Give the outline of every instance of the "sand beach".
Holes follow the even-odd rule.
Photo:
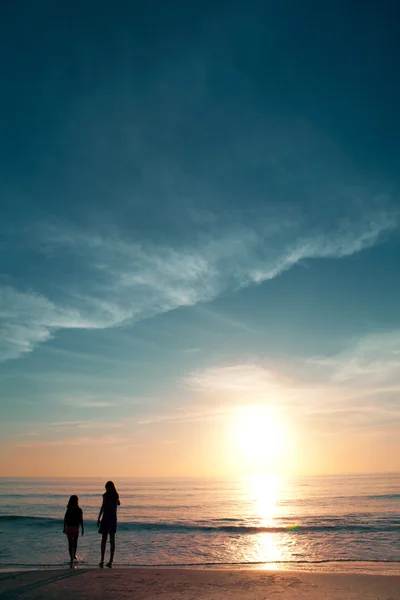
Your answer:
[[[166,600],[265,600],[270,598],[276,600],[294,600],[298,599],[317,600],[400,600],[400,575],[347,573],[325,573],[236,570],[238,571],[171,569],[116,568],[111,570],[88,569],[66,570],[50,570],[1,573],[0,578],[0,600],[39,600],[45,598],[49,600],[148,600],[156,598]]]

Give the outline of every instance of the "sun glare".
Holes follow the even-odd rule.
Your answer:
[[[288,435],[286,426],[281,418],[273,407],[266,405],[259,405],[257,406],[249,406],[240,408],[235,417],[235,441],[239,456],[250,466],[257,468],[262,468],[278,466],[287,451],[288,445]]]

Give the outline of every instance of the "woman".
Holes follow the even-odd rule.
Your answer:
[[[97,524],[99,531],[102,535],[101,548],[101,560],[99,564],[100,568],[103,568],[104,564],[104,559],[108,535],[110,535],[110,559],[106,566],[111,569],[115,551],[115,537],[117,526],[117,508],[120,504],[119,495],[112,481],[108,481],[105,485],[106,492],[103,495],[103,502],[99,514]]]

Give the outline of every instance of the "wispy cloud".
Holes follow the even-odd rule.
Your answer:
[[[0,315],[2,319],[0,334],[0,360],[15,358],[33,350],[35,346],[50,339],[59,328],[108,328],[127,322],[133,322],[178,308],[212,300],[224,291],[238,289],[272,279],[305,259],[319,258],[339,258],[353,254],[373,245],[397,225],[395,215],[388,212],[379,212],[364,216],[357,224],[341,221],[331,229],[311,234],[294,225],[289,229],[236,225],[229,228],[216,229],[210,234],[197,236],[193,242],[179,247],[164,245],[132,243],[118,236],[108,237],[73,228],[47,227],[40,232],[40,247],[45,251],[80,258],[85,266],[85,274],[77,281],[64,283],[62,299],[50,299],[34,291],[21,291],[11,287],[0,287]]]
[[[155,415],[144,416],[134,421],[134,424],[140,427],[147,426],[151,426],[162,423],[169,423],[194,422],[208,420],[212,420],[220,416],[228,414],[232,410],[230,407],[218,408],[203,405],[201,406],[195,405],[189,408],[185,407],[178,407],[172,412],[158,413]]]
[[[85,396],[77,395],[76,396],[58,397],[58,400],[61,400],[61,403],[74,408],[79,409],[83,409],[90,408],[94,409],[109,408],[116,406],[116,401],[106,399],[106,400],[89,395]]]
[[[273,103],[266,109],[263,87],[236,66],[236,40],[240,18],[236,15],[221,34],[220,28],[203,24],[198,34],[184,42],[185,53],[180,43],[166,56],[158,57],[138,86],[130,77],[131,70],[119,56],[110,56],[112,67],[103,81],[79,91],[71,103],[62,92],[59,99],[69,105],[36,160],[42,167],[31,181],[28,201],[12,201],[20,195],[19,180],[27,175],[22,170],[7,192],[11,209],[1,225],[2,239],[15,262],[6,274],[8,286],[0,289],[0,360],[20,357],[51,338],[59,329],[112,327],[135,322],[184,306],[209,302],[223,293],[268,281],[311,258],[343,258],[375,245],[397,226],[397,214],[392,208],[396,201],[384,194],[394,185],[383,176],[377,180],[346,160],[354,148],[321,133],[320,124],[296,109],[280,111],[281,96],[271,88]],[[263,31],[254,37],[262,44]],[[50,186],[47,173],[54,171]],[[57,196],[57,208],[49,193]],[[51,213],[39,212],[46,206]]]
[[[365,336],[338,355],[327,357],[312,357],[307,361],[310,366],[314,367],[328,379],[331,383],[343,386],[362,389],[371,389],[388,390],[400,389],[400,330],[393,330],[385,332],[379,332]]]
[[[316,426],[316,430],[335,432],[351,429],[355,430],[398,427],[400,423],[400,405],[398,401],[400,390],[400,332],[394,331],[367,336],[337,355],[330,357],[313,357],[302,361],[301,378],[297,376],[299,369],[298,360],[293,362],[294,369],[290,369],[290,363],[269,365],[259,361],[207,368],[190,373],[181,383],[198,393],[205,405],[212,405],[217,397],[220,406],[231,406],[235,404],[264,403],[276,405],[287,411],[289,416]],[[291,376],[286,375],[291,370]]]
[[[29,448],[54,447],[85,446],[94,447],[100,445],[120,446],[121,444],[130,443],[132,442],[128,438],[106,435],[101,436],[84,436],[80,437],[80,436],[52,439],[46,439],[14,442],[11,447],[20,448]]]
[[[255,364],[240,364],[238,365],[230,365],[212,368],[200,371],[195,371],[182,380],[184,384],[196,390],[219,392],[219,391],[243,393],[244,392],[263,392],[278,387],[276,379],[276,374],[266,368],[260,366]]]
[[[78,312],[70,308],[63,308],[51,302],[42,295],[32,291],[20,292],[8,286],[0,287],[0,315],[2,322],[0,326],[0,359],[4,360],[17,357],[32,350],[36,345],[49,339],[54,331],[61,328],[86,327],[90,324],[82,319]]]
[[[252,271],[252,280],[261,282],[273,278],[297,264],[303,260],[315,258],[342,258],[359,252],[376,244],[382,235],[395,228],[397,224],[396,215],[388,213],[380,213],[361,223],[351,226],[347,223],[340,224],[335,233],[325,233],[301,240],[294,244],[286,253],[281,256],[278,262],[266,269]]]

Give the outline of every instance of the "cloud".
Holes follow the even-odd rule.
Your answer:
[[[247,392],[261,392],[272,389],[277,387],[276,375],[269,370],[256,364],[240,364],[217,367],[190,373],[186,378],[183,378],[182,383],[196,390],[202,391],[225,392],[234,392],[238,393]]]
[[[254,226],[235,225],[219,226],[209,233],[195,236],[192,242],[175,247],[163,244],[131,242],[118,236],[103,236],[74,228],[48,226],[40,230],[40,249],[45,253],[55,253],[84,265],[85,271],[82,276],[62,284],[62,296],[51,299],[32,290],[21,291],[9,286],[0,287],[0,315],[2,319],[0,334],[0,360],[16,358],[33,350],[37,345],[50,339],[58,329],[82,328],[87,329],[113,327],[127,322],[132,323],[181,307],[209,301],[228,290],[236,290],[274,278],[305,259],[320,258],[339,258],[353,254],[373,245],[396,226],[395,216],[387,211],[364,216],[356,223],[342,221],[328,231],[305,235],[303,225],[268,226],[262,223]]]
[[[134,424],[141,427],[146,426],[150,426],[163,423],[198,422],[197,421],[211,420],[217,417],[225,415],[232,411],[230,407],[218,408],[206,406],[203,404],[199,406],[194,405],[189,408],[185,407],[179,407],[172,413],[159,413],[155,415],[144,416],[134,421]]]
[[[220,407],[242,404],[272,404],[287,412],[288,418],[317,427],[315,431],[336,433],[346,430],[358,431],[363,429],[396,428],[400,423],[400,332],[396,330],[368,335],[351,345],[342,353],[329,357],[311,357],[302,361],[287,358],[285,364],[269,364],[262,361],[225,365],[193,371],[181,382],[198,394],[204,406],[214,406],[216,398]]]
[[[107,328],[141,320],[181,307],[210,301],[223,293],[270,280],[309,258],[343,258],[375,245],[397,226],[397,215],[391,209],[392,199],[382,195],[391,181],[374,181],[371,174],[357,171],[352,148],[341,141],[339,146],[295,106],[283,109],[279,91],[274,89],[267,107],[264,87],[236,65],[236,36],[243,23],[236,16],[222,36],[219,28],[203,24],[199,33],[152,63],[145,77],[133,82],[125,60],[109,57],[115,68],[108,69],[106,77],[69,98],[63,91],[59,97],[69,105],[43,148],[36,153],[38,172],[27,185],[29,193],[23,201],[19,182],[26,180],[25,173],[16,174],[7,190],[9,213],[0,231],[9,254],[17,257],[18,270],[6,274],[13,287],[1,289],[0,306],[7,313],[0,336],[0,361],[24,355],[63,328]],[[49,211],[60,220],[43,223],[42,218]],[[29,305],[29,311],[21,310],[21,304]],[[25,273],[17,272],[24,262]]]
[[[88,329],[109,327],[123,321],[125,316],[115,314],[111,319],[109,314],[91,313],[87,306],[83,311],[70,306],[65,306],[52,302],[41,294],[31,291],[21,292],[9,286],[0,286],[0,316],[1,320],[0,331],[0,361],[18,357],[33,350],[38,344],[49,340],[58,329]],[[97,304],[97,299],[93,298],[90,303]]]
[[[340,354],[329,357],[313,357],[308,360],[308,364],[315,367],[321,373],[333,384],[359,389],[377,389],[381,391],[388,389],[389,391],[400,390],[400,330],[393,330],[385,332],[378,332],[365,336]]]
[[[29,448],[52,447],[84,446],[95,447],[101,445],[119,446],[122,444],[130,443],[131,439],[120,437],[106,435],[108,436],[80,437],[69,437],[61,439],[60,438],[54,439],[46,439],[27,441],[16,442],[12,444],[12,447],[19,448]]]
[[[92,417],[90,420],[82,420],[64,421],[52,422],[47,424],[43,424],[42,429],[48,432],[56,432],[64,431],[68,429],[74,429],[72,430],[81,429],[95,429],[96,431],[104,429],[106,430],[111,429],[117,428],[118,429],[122,427],[122,423],[119,421],[109,421],[111,420],[103,421],[94,421]]]
[[[73,407],[78,409],[93,408],[93,409],[100,408],[107,408],[116,406],[116,401],[108,400],[102,400],[98,398],[88,395],[89,396],[82,396],[78,395],[76,396],[66,397],[62,399],[62,403],[68,406]]]
[[[38,344],[51,338],[53,331],[66,327],[86,326],[87,325],[80,320],[78,314],[68,308],[64,309],[55,305],[42,295],[30,291],[26,292],[20,292],[10,287],[0,287],[0,316],[2,322],[0,328],[0,359],[5,360],[17,357],[32,350]]]
[[[354,227],[344,224],[340,225],[334,233],[318,235],[314,238],[306,238],[296,243],[273,265],[266,269],[251,271],[251,277],[254,282],[262,282],[275,277],[305,259],[320,258],[341,258],[355,254],[376,244],[382,235],[394,229],[397,223],[395,215],[386,213],[381,213],[367,221]]]
[[[287,359],[287,364],[273,364],[262,361],[218,366],[192,372],[182,380],[183,384],[199,391],[250,393],[285,390],[285,397],[292,397],[297,388],[302,394],[305,392],[312,398],[319,395],[327,387],[330,394],[347,394],[354,399],[357,395],[365,397],[366,393],[373,394],[400,391],[400,329],[369,334],[352,343],[343,351],[333,356],[315,356],[304,359]]]

